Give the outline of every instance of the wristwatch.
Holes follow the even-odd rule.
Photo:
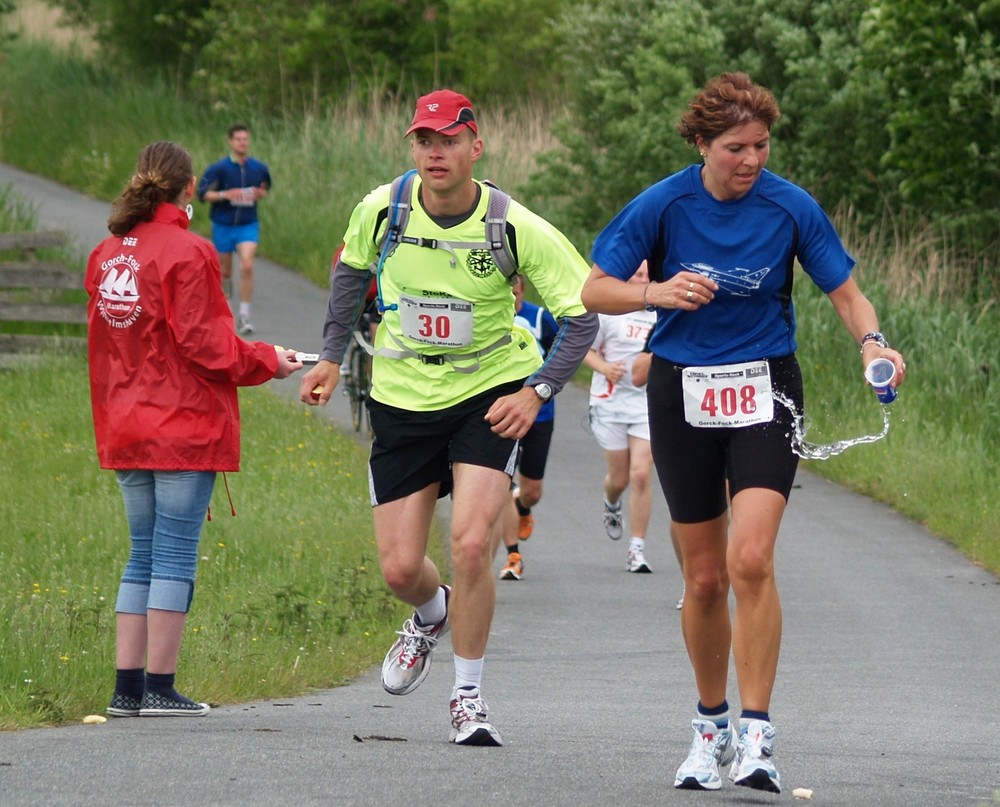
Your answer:
[[[553,396],[553,389],[549,384],[542,382],[532,387],[535,393],[544,404],[550,401]]]
[[[888,344],[887,341],[881,332],[869,332],[863,336],[860,342],[861,351],[870,342],[874,342],[882,348],[888,348]]]

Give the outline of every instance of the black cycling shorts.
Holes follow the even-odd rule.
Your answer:
[[[544,479],[544,474],[554,429],[554,419],[540,422],[536,421],[520,441],[520,451],[518,463],[518,469],[521,476],[534,480],[540,480]]]
[[[451,463],[463,463],[491,468],[513,475],[517,452],[517,441],[494,434],[484,416],[498,398],[515,393],[524,385],[522,380],[498,386],[451,407],[434,411],[411,411],[390,406],[371,398],[367,402],[371,427],[374,435],[369,462],[369,481],[372,506],[400,499],[436,483],[440,483],[438,498],[446,497],[452,490]]]
[[[672,519],[680,523],[697,523],[713,519],[725,513],[728,507],[727,488],[730,497],[747,488],[764,488],[778,491],[788,500],[799,459],[792,449],[793,414],[784,406],[775,401],[773,420],[769,423],[743,427],[721,428],[697,428],[687,423],[684,414],[681,367],[654,355],[647,385],[651,445],[654,462]],[[800,413],[803,405],[803,390],[801,373],[795,355],[769,360],[772,389],[790,399]]]

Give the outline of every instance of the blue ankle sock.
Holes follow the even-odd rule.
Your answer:
[[[729,722],[729,705],[727,700],[724,700],[719,706],[711,708],[706,707],[699,701],[697,707],[697,716],[709,719],[714,721],[719,728],[724,728]]]
[[[138,700],[141,698],[145,689],[145,671],[141,668],[136,669],[116,669],[116,679],[115,692]]]
[[[146,690],[150,692],[174,699],[180,699],[180,697],[174,688],[175,678],[175,674],[162,674],[146,673]]]
[[[765,711],[757,711],[745,709],[741,711],[740,720],[740,726],[741,730],[745,729],[752,721],[757,720],[770,723],[769,713]]]

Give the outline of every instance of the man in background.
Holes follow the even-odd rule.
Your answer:
[[[245,124],[233,124],[228,131],[229,154],[207,168],[198,188],[198,199],[211,203],[212,240],[219,255],[224,288],[228,300],[232,293],[232,256],[235,251],[240,261],[239,306],[237,317],[237,331],[244,336],[254,332],[250,319],[250,312],[254,286],[253,265],[259,239],[258,201],[266,197],[271,186],[271,178],[266,164],[250,156],[250,130]]]

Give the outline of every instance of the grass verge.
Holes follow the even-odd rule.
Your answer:
[[[365,455],[355,443],[308,410],[262,387],[240,389],[243,420],[243,471],[226,477],[237,515],[233,517],[221,475],[212,500],[212,518],[203,529],[195,597],[182,647],[178,680],[184,691],[209,702],[226,703],[297,694],[341,684],[381,659],[391,634],[409,611],[390,595],[380,576],[367,497]],[[0,523],[14,525],[0,546],[0,623],[0,729],[57,724],[103,710],[114,685],[114,604],[118,582],[128,551],[128,534],[121,497],[112,472],[98,469],[92,431],[86,363],[50,355],[42,367],[11,368],[0,376],[0,476],[7,484],[0,502]]]

